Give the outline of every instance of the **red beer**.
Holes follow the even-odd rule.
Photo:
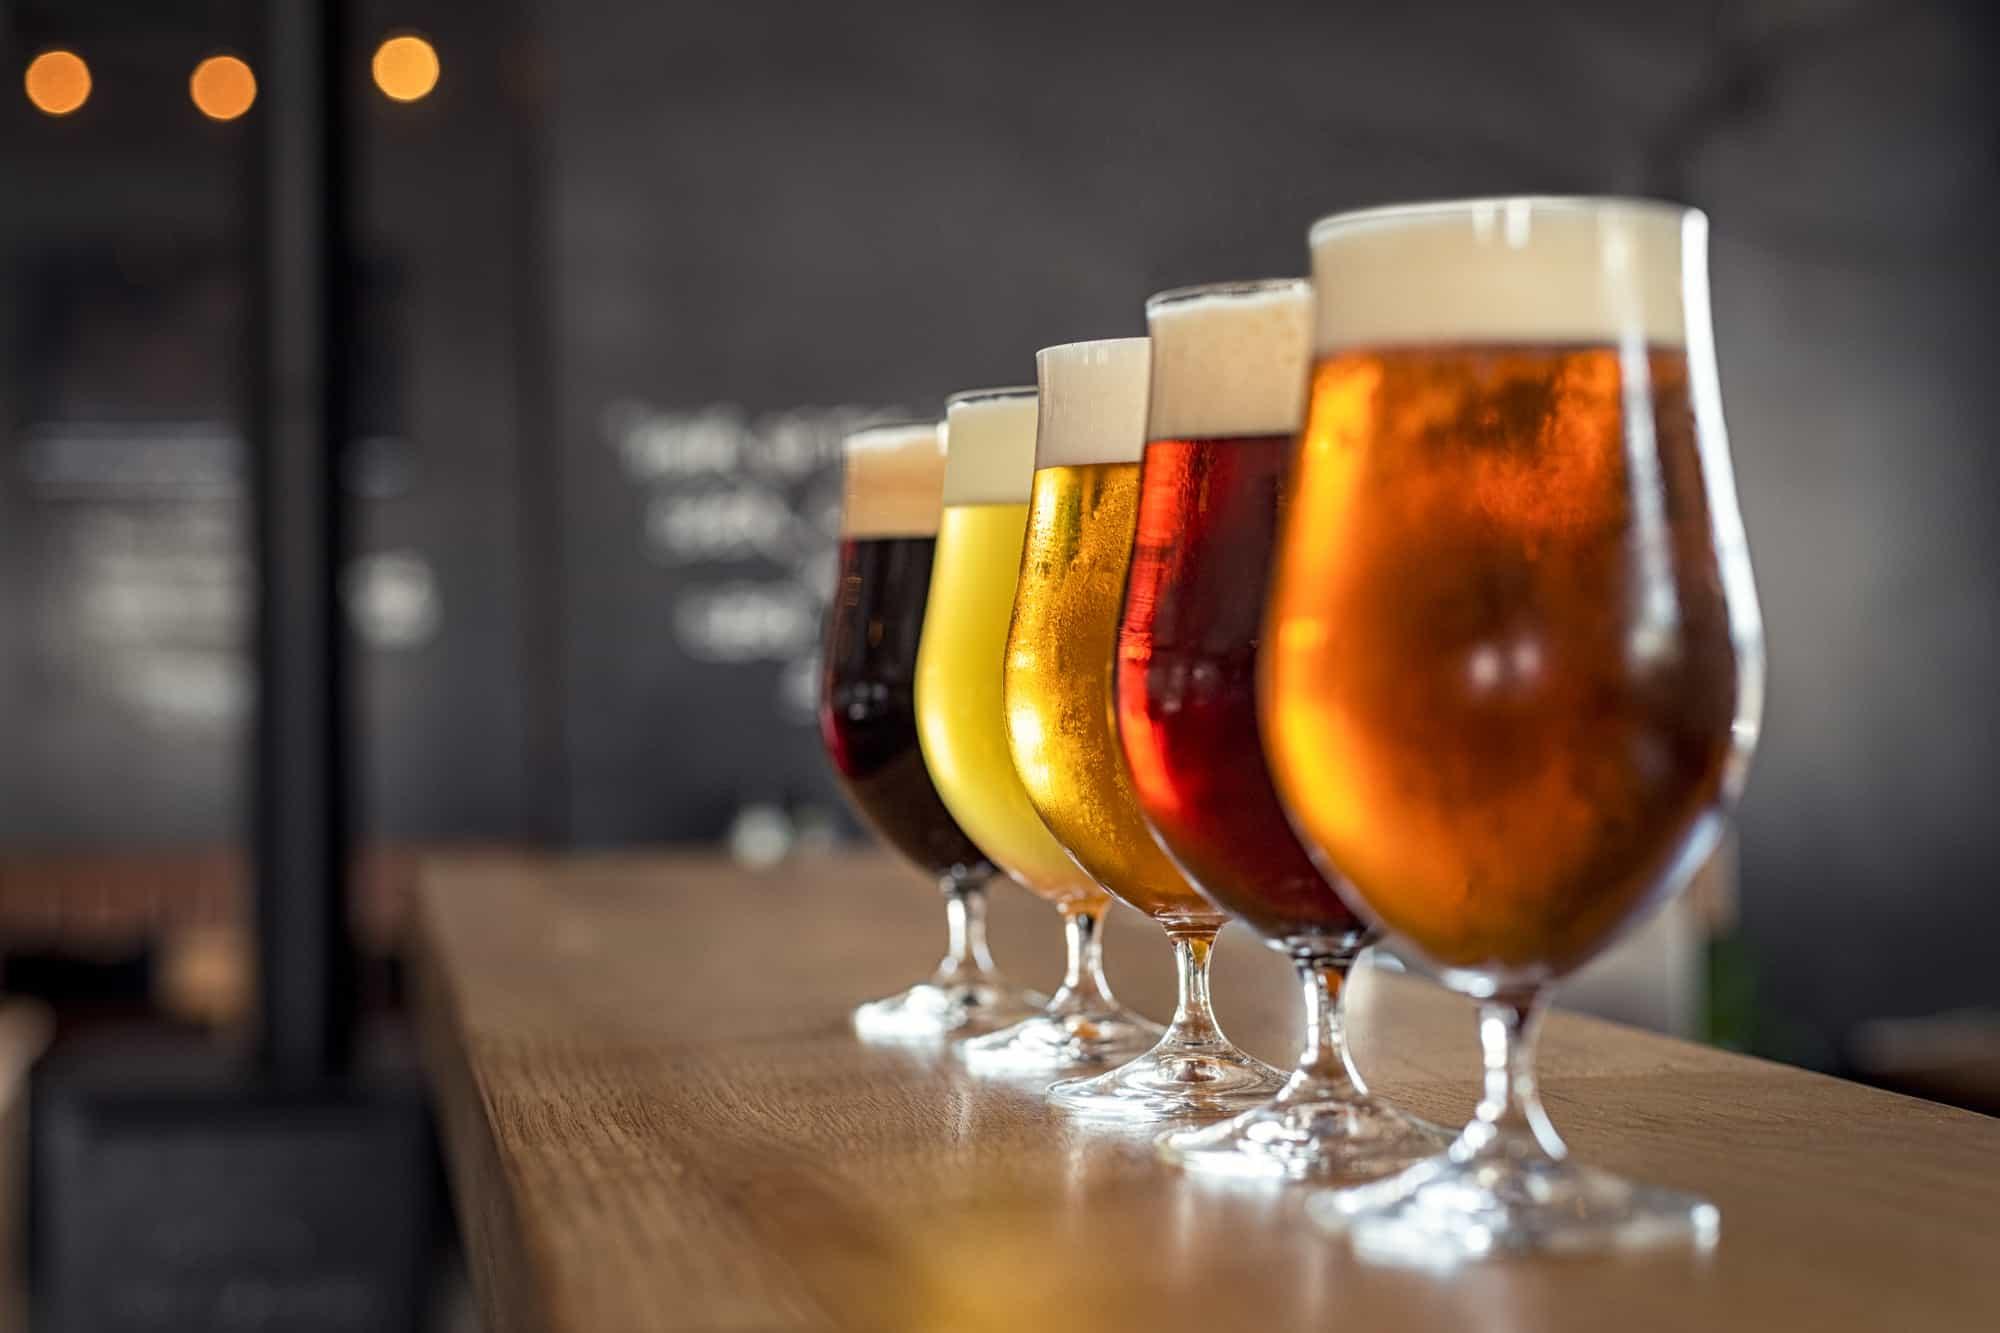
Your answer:
[[[1438,1147],[1436,1132],[1367,1092],[1347,1056],[1341,1016],[1341,989],[1371,931],[1346,905],[1292,829],[1267,762],[1260,723],[1265,589],[1276,563],[1281,516],[1290,509],[1290,467],[1305,400],[1313,303],[1308,283],[1282,279],[1160,293],[1146,305],[1154,356],[1135,555],[1121,637],[1119,706],[1124,747],[1154,831],[1204,892],[1290,955],[1301,982],[1306,1031],[1297,1065],[1276,1097],[1227,1123],[1174,1133],[1160,1140],[1165,1155],[1191,1171],[1346,1183],[1388,1173]]]
[[[1257,669],[1266,588],[1273,565],[1285,476],[1305,400],[1311,303],[1308,285],[1292,279],[1190,288],[1153,297],[1147,307],[1152,353],[1148,423],[1134,548],[1120,630],[1116,690],[1122,744],[1142,807],[1158,839],[1206,897],[1301,958],[1349,952],[1363,931],[1291,830],[1265,763],[1258,718]]]
[[[1204,895],[1273,941],[1328,943],[1363,929],[1313,864],[1286,821],[1265,765],[1256,710],[1256,662],[1290,436],[1149,442],[1144,459],[1138,527],[1119,642],[1117,693],[1121,738],[1141,804],[1160,839]]]

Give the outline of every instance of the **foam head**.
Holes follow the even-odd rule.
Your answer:
[[[1345,348],[1444,343],[1601,343],[1637,340],[1668,347],[1684,343],[1689,283],[1704,284],[1706,218],[1697,211],[1650,201],[1601,198],[1515,197],[1389,207],[1324,217],[1309,231],[1316,305],[1315,352],[1322,356]]]
[[[942,498],[945,506],[1027,502],[1032,488],[1037,420],[1037,394],[1035,388],[1025,386],[964,392],[947,399],[947,450]]]
[[[1142,337],[1063,344],[1043,349],[1036,355],[1040,393],[1040,420],[1035,452],[1035,468],[1138,461],[1144,450],[1150,366],[1150,340]]]
[[[933,536],[938,528],[945,455],[937,422],[884,424],[854,432],[843,439],[843,489],[842,536],[853,538]]]
[[[1255,282],[1207,285],[1158,294],[1146,306],[1152,349],[1147,438],[1155,440],[1193,440],[1294,434],[1302,424],[1312,345],[1312,289],[1304,279],[1276,279]]]

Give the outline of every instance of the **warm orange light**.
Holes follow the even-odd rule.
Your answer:
[[[29,100],[39,111],[51,116],[68,115],[84,105],[92,91],[92,80],[88,65],[80,56],[68,50],[54,49],[39,54],[28,65],[24,78],[24,87]]]
[[[395,101],[412,102],[427,96],[436,86],[441,71],[436,49],[424,38],[412,35],[390,37],[381,43],[373,56],[372,71],[375,83],[383,94]]]
[[[218,55],[203,59],[195,68],[189,80],[190,97],[202,114],[215,121],[231,121],[244,115],[254,103],[257,92],[256,79],[250,67],[236,56]]]

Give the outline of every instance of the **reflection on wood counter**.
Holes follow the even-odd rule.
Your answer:
[[[1152,1157],[1148,1135],[1083,1126],[1045,1106],[1037,1084],[972,1079],[947,1054],[860,1045],[846,1026],[849,1005],[920,976],[937,954],[935,894],[883,859],[820,859],[759,876],[702,858],[456,861],[431,868],[420,901],[421,1012],[461,1223],[491,1333],[739,1329],[945,1330],[1518,1329],[1993,1329],[2000,1302],[2000,1122],[1576,1016],[1554,1015],[1543,1042],[1542,1075],[1551,1109],[1580,1160],[1647,1181],[1704,1193],[1723,1209],[1722,1241],[1713,1253],[1494,1263],[1445,1276],[1362,1265],[1304,1218],[1299,1189],[1231,1188],[1181,1176]],[[1478,1062],[1466,1003],[1413,979],[1369,974],[1350,1001],[1359,1063],[1378,1088],[1432,1119],[1457,1124],[1474,1096]],[[1224,1023],[1245,1048],[1288,1064],[1294,1002],[1287,967],[1233,929],[1218,952],[1217,1003]],[[1020,980],[1047,985],[1060,962],[1056,914],[1004,887],[995,891],[995,951]],[[1157,930],[1121,909],[1109,959],[1124,999],[1162,1018],[1170,971]]]

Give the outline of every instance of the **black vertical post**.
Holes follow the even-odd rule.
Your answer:
[[[256,387],[250,448],[255,532],[257,705],[252,773],[253,842],[264,1056],[268,1072],[284,1086],[307,1086],[343,1070],[351,1036],[352,962],[345,903],[350,869],[345,638],[337,587],[345,536],[339,462],[349,437],[351,328],[347,199],[343,0],[265,0],[256,195]]]

